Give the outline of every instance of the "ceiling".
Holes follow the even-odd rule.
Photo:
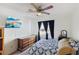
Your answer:
[[[38,17],[50,17],[55,15],[55,16],[58,16],[60,15],[63,16],[64,15],[64,16],[71,15],[73,14],[76,9],[79,6],[79,4],[76,3],[39,3],[39,4],[36,4],[37,6],[40,5],[44,7],[48,6],[48,5],[53,5],[55,7],[51,9],[48,10],[46,10],[47,12],[52,13],[50,15],[43,15]],[[29,3],[2,3],[0,4],[0,15],[3,15],[6,16],[8,14],[10,15],[9,13],[11,13],[12,11],[17,11],[15,12],[16,13],[16,12],[20,14],[20,13],[26,15],[26,16],[30,17],[30,18],[37,17],[35,13],[30,13],[28,12],[28,9],[32,9],[33,8],[33,6],[31,6]],[[6,10],[6,9],[8,9]],[[11,11],[11,10],[13,10]],[[9,11],[8,11],[9,10]]]

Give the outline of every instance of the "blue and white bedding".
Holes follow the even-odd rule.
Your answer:
[[[58,40],[56,39],[51,39],[45,40],[47,39],[42,39],[37,42],[32,46],[28,49],[22,53],[20,54],[23,55],[52,55],[56,54],[58,45]]]

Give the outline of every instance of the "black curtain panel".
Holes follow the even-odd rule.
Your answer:
[[[43,21],[44,26],[46,33],[46,39],[48,39],[48,35],[47,31],[48,25],[48,21]]]
[[[49,26],[51,34],[51,37],[54,38],[54,20],[50,20],[52,21],[49,21]]]
[[[38,28],[40,31],[41,23],[43,22],[38,22]]]
[[[38,42],[40,39],[40,32],[41,22],[38,22]]]

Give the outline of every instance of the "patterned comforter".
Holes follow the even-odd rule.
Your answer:
[[[42,39],[37,42],[32,46],[28,49],[22,53],[20,54],[23,55],[52,55],[56,54],[58,46],[58,40],[56,39],[51,39],[45,40],[47,39]]]

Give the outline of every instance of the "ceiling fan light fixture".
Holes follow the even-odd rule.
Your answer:
[[[39,12],[38,14],[37,12],[37,16],[39,16],[43,14]]]

